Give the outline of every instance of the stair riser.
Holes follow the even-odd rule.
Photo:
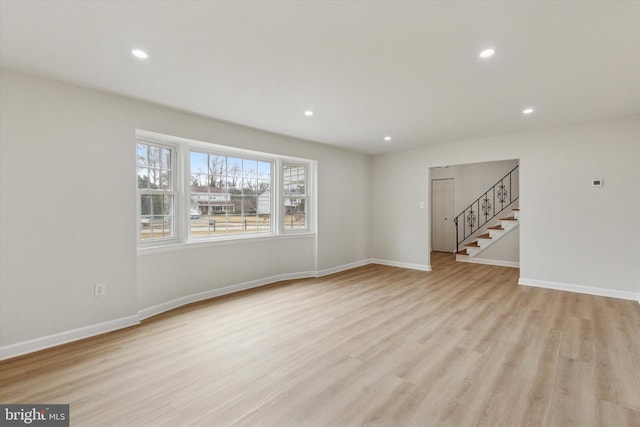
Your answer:
[[[505,220],[501,220],[500,223],[501,226],[504,230],[505,231],[515,226],[518,222],[519,221]]]
[[[474,257],[501,238],[505,234],[515,227],[519,226],[519,221],[520,213],[518,209],[511,212],[510,217],[515,218],[515,220],[500,220],[500,225],[503,229],[502,230],[488,229],[486,231],[489,235],[490,239],[484,238],[477,238],[476,241],[479,247],[469,246],[465,246],[466,255],[456,254],[456,259],[463,261]]]
[[[478,239],[478,243],[480,246],[480,248],[484,248],[488,246],[492,243],[492,239]]]
[[[485,239],[479,238],[477,240],[479,247],[465,246],[466,252],[467,250],[467,255],[456,255],[456,259],[464,261],[464,260],[472,258],[476,256],[494,243],[500,240],[501,237],[515,228],[519,226],[519,221],[514,221],[501,221],[504,230],[490,230],[488,231],[492,239]]]
[[[469,257],[473,257],[480,252],[482,248],[471,247],[467,247],[467,256]]]
[[[494,240],[500,238],[504,232],[503,230],[489,230],[490,237]]]

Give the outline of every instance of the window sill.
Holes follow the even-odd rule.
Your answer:
[[[315,238],[316,233],[310,232],[301,232],[297,233],[291,233],[276,235],[277,234],[259,235],[254,235],[238,237],[236,236],[228,238],[220,238],[213,240],[194,240],[186,242],[160,245],[156,246],[140,247],[136,251],[138,256],[150,255],[160,253],[199,248],[212,247],[239,244],[246,244],[259,242],[272,241],[283,239],[302,239]]]

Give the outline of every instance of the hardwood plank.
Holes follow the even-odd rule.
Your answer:
[[[455,254],[433,253],[431,273],[371,264],[318,279],[293,280],[193,304],[144,321],[141,325],[9,360],[0,363],[0,400],[4,403],[71,403],[71,425],[136,426],[210,425],[215,426],[336,426],[468,426],[472,425],[503,426],[636,426],[640,424],[640,307],[637,302],[517,286],[518,269],[455,262]]]

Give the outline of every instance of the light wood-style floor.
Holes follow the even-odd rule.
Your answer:
[[[142,325],[0,363],[0,403],[71,403],[71,426],[424,426],[640,426],[640,305],[636,302],[517,286],[518,269],[455,262],[452,255],[433,253],[431,273],[372,265],[321,278],[287,282],[187,306],[145,321]]]

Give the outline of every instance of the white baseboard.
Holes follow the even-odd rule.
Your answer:
[[[500,266],[506,267],[519,268],[519,262],[509,261],[498,260],[478,258],[469,258],[464,260],[462,256],[456,261],[463,262],[481,264]]]
[[[139,319],[137,315],[134,315],[84,327],[42,337],[5,346],[0,347],[0,360],[11,358],[34,352],[48,348],[72,342],[139,324]]]
[[[299,272],[282,274],[228,286],[182,297],[163,303],[139,310],[136,315],[84,327],[47,336],[0,347],[0,360],[11,358],[101,334],[139,324],[140,321],[187,304],[262,286],[285,280],[289,280],[323,276],[374,263],[406,268],[430,271],[430,266],[395,262],[389,261],[367,259],[323,270]]]
[[[138,318],[142,320],[182,306],[188,304],[213,298],[274,283],[285,280],[299,279],[303,278],[316,277],[315,272],[308,272],[290,273],[277,275],[266,278],[251,281],[228,286],[199,293],[185,296],[147,308],[138,311]]]
[[[378,259],[371,259],[369,263],[379,264],[389,266],[404,268],[425,271],[431,271],[431,266],[429,265],[409,263],[395,261]]]
[[[531,279],[523,278],[519,278],[518,285],[530,286],[535,287],[565,291],[584,294],[608,297],[636,301],[640,302],[640,293],[600,288],[588,286],[569,284]]]
[[[259,287],[281,281],[323,276],[370,264],[370,260],[364,260],[355,262],[328,269],[321,270],[317,272],[311,271],[282,274],[228,286],[182,297],[144,309],[138,310],[138,317],[142,320],[182,306],[188,304],[241,291]]]
[[[316,277],[322,277],[328,275],[337,273],[351,269],[367,265],[372,263],[372,260],[368,259],[358,261],[331,268],[320,270],[317,272]]]

